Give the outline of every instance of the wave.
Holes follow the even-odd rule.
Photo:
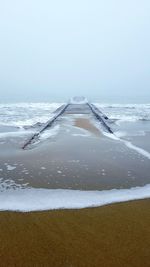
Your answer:
[[[117,189],[98,191],[83,191],[75,190],[53,189],[35,189],[31,188],[27,189],[7,190],[0,193],[0,210],[27,212],[36,211],[50,210],[63,209],[79,209],[91,207],[97,207],[114,203],[124,202],[134,200],[145,199],[150,197],[150,183],[142,187],[136,187],[128,189]]]
[[[60,107],[63,103],[17,103],[15,104],[0,104],[0,125],[7,126],[12,126],[21,128],[28,127],[32,126],[37,123],[44,123],[48,120],[49,120],[55,110]],[[134,122],[139,120],[144,121],[150,121],[150,104],[111,104],[95,103],[96,106],[100,109],[112,120],[127,121]]]
[[[0,125],[7,126],[12,126],[21,128],[29,126],[32,126],[37,123],[44,123],[51,118],[53,112],[63,104],[64,103],[19,103],[15,104],[0,104]]]
[[[146,108],[150,109],[150,103],[146,104],[133,104],[135,103],[131,104],[122,104],[116,103],[112,104],[106,103],[95,103],[93,104],[98,105],[102,107],[103,109],[103,107],[108,108],[124,108],[129,109],[127,108],[131,109],[142,108],[146,109],[144,108],[148,109]]]
[[[111,120],[115,120],[131,122],[142,121],[150,121],[150,104],[111,104],[113,105],[108,104],[104,104],[96,103],[95,105],[105,113]]]

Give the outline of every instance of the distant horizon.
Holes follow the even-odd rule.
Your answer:
[[[150,104],[150,96],[141,96],[137,97],[133,96],[129,97],[125,96],[102,96],[88,97],[85,95],[84,95],[90,103],[91,102],[96,102],[106,104],[104,103],[116,104]],[[70,98],[74,96],[73,94],[73,96],[65,97],[54,97],[36,98],[28,98],[28,97],[24,99],[23,98],[17,99],[0,99],[0,104],[6,104],[25,103],[52,103],[54,102],[63,103],[67,102]],[[82,95],[78,95],[76,96],[80,96]]]

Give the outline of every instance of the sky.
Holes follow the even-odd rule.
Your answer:
[[[150,0],[128,0],[124,1],[116,0],[77,0],[73,1],[69,0],[57,0],[53,1],[49,0],[0,0],[0,102],[53,101],[63,101],[75,95],[83,95],[92,101],[97,100],[105,102],[150,102]]]

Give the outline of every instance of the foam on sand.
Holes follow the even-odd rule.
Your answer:
[[[0,210],[4,210],[25,212],[38,211],[43,210],[66,209],[79,209],[91,207],[96,207],[105,205],[113,203],[124,202],[128,201],[135,200],[150,198],[150,184],[141,187],[137,187],[129,189],[117,189],[101,191],[83,191],[75,190],[53,189],[19,189],[15,190],[11,189],[0,192]]]

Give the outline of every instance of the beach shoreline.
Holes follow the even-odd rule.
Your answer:
[[[120,132],[118,134],[117,124],[111,124],[116,134],[111,136],[105,132],[103,128],[90,113],[78,114],[75,107],[73,115],[71,110],[55,122],[53,127],[44,132],[35,142],[25,150],[21,149],[35,127],[28,128],[26,136],[26,130],[12,129],[9,133],[2,130],[0,142],[1,149],[0,180],[0,201],[1,205],[0,220],[0,266],[5,267],[24,267],[37,266],[62,267],[148,267],[150,260],[149,252],[150,242],[149,220],[150,216],[150,207],[149,190],[150,179],[149,152],[144,150],[149,142],[149,136],[147,130],[149,123],[141,130],[140,122],[132,126],[128,124],[126,133],[122,132],[125,125],[119,128]],[[115,204],[106,205],[113,202],[123,202]],[[145,200],[132,200],[141,198]],[[96,208],[100,204],[105,205]],[[137,136],[135,141],[134,134]]]

